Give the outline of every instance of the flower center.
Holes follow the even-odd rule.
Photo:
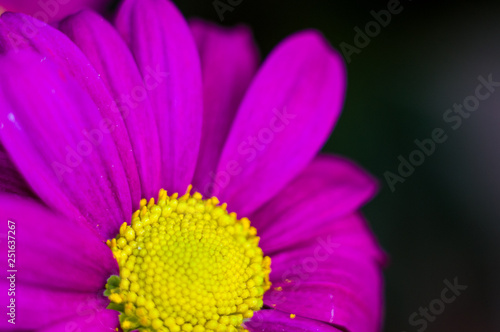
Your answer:
[[[148,203],[144,198],[140,203],[140,209],[132,215],[131,225],[123,223],[116,238],[106,241],[119,265],[120,276],[111,276],[107,281],[105,294],[111,302],[108,308],[121,312],[119,319],[122,329],[126,332],[134,330],[145,331],[229,331],[245,330],[240,324],[263,306],[263,293],[270,288],[269,278],[271,259],[263,256],[255,229],[247,218],[236,219],[236,213],[227,213],[226,204],[219,205],[219,200],[215,197],[203,199],[201,193],[190,194],[191,185],[184,196],[178,197],[177,192],[169,197],[164,189],[160,190],[157,205],[152,197]]]

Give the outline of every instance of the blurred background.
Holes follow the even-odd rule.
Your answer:
[[[409,323],[410,316],[421,307],[429,307],[430,302],[441,297],[445,279],[469,287],[427,325],[426,331],[500,331],[500,149],[500,87],[478,105],[477,110],[465,115],[459,128],[453,129],[454,122],[446,123],[442,116],[456,104],[462,104],[467,97],[475,94],[479,76],[500,82],[500,5],[476,2],[441,2],[401,0],[399,7],[395,1],[302,1],[272,2],[260,0],[234,1],[233,10],[224,12],[222,22],[211,1],[175,1],[187,17],[195,16],[229,26],[244,22],[252,28],[263,58],[287,35],[305,28],[315,28],[322,31],[336,49],[344,45],[349,81],[344,112],[323,151],[344,154],[360,163],[380,180],[380,193],[364,210],[382,245],[392,258],[386,272],[386,314],[384,332],[416,331],[423,326]],[[435,128],[442,128],[449,139],[437,145],[435,151],[402,182],[395,183],[393,193],[384,176],[386,171],[398,175],[399,155],[407,158],[417,147],[413,141],[430,138]],[[391,15],[391,21],[379,31],[372,27],[369,43],[360,48],[355,45],[356,27],[365,32],[366,23],[375,20],[370,11],[388,10],[388,5],[400,12]]]

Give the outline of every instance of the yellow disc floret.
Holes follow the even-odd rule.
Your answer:
[[[140,201],[140,209],[132,215],[131,225],[122,224],[118,235],[107,243],[118,263],[120,275],[109,277],[105,293],[111,302],[108,308],[120,311],[120,327],[126,332],[134,330],[141,331],[243,331],[242,322],[263,306],[263,294],[269,288],[270,258],[263,255],[255,229],[247,218],[237,219],[236,213],[227,213],[226,204],[219,205],[217,197],[203,199],[200,193],[190,194],[191,185],[184,196],[179,197],[175,194],[168,196],[165,190],[160,190],[157,204],[153,198],[148,202],[144,199]]]

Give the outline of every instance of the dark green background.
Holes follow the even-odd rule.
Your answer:
[[[440,297],[444,279],[454,280],[469,287],[453,303],[446,305],[444,312],[428,325],[427,331],[499,331],[500,319],[496,314],[500,313],[499,259],[500,209],[497,202],[500,194],[500,163],[498,106],[500,102],[500,92],[483,102],[475,113],[455,132],[442,119],[443,113],[455,103],[461,103],[466,96],[474,93],[478,76],[492,74],[500,80],[500,7],[486,3],[411,1],[401,1],[403,9],[359,54],[354,54],[348,66],[348,91],[343,114],[324,150],[345,155],[355,160],[380,179],[381,193],[364,210],[382,245],[390,255],[392,261],[386,271],[386,306],[385,331],[417,331],[408,321],[409,316],[421,306],[428,306],[430,301]],[[323,32],[337,50],[342,41],[353,45],[354,27],[363,28],[372,19],[370,10],[378,11],[387,7],[388,1],[258,1],[244,0],[231,12],[226,12],[224,22],[220,21],[211,1],[175,1],[187,17],[197,16],[226,25],[245,23],[252,28],[263,57],[286,36],[305,28],[315,28]],[[396,191],[392,194],[382,176],[387,171],[396,172],[399,155],[407,156],[415,147],[413,140],[428,138],[435,127],[445,128],[448,138],[404,183],[396,185]]]

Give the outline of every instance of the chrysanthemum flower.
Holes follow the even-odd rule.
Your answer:
[[[346,81],[344,63],[317,31],[303,31],[284,40],[258,69],[257,52],[247,27],[224,29],[197,20],[188,25],[173,4],[164,0],[126,0],[120,8],[113,25],[91,11],[82,12],[63,21],[57,30],[23,14],[6,13],[0,17],[0,206],[2,250],[9,246],[15,260],[2,259],[1,304],[10,315],[0,320],[1,329],[25,331],[238,331],[334,331],[371,332],[380,329],[382,313],[382,252],[358,209],[375,194],[376,183],[353,163],[337,156],[317,154],[341,112]],[[15,227],[15,234],[8,233],[7,220]]]

